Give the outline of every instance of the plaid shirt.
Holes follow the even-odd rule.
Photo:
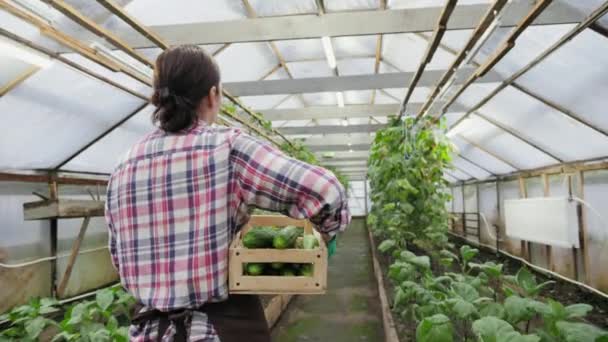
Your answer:
[[[165,311],[181,308],[196,308],[206,302],[221,301],[227,298],[228,256],[229,244],[237,232],[248,220],[251,206],[279,212],[295,218],[309,218],[320,232],[332,234],[345,228],[350,221],[345,190],[330,171],[292,159],[268,144],[251,137],[234,128],[213,127],[201,122],[194,127],[177,134],[168,134],[159,130],[148,135],[130,149],[111,176],[107,192],[106,218],[110,233],[109,246],[113,262],[119,272],[122,285],[146,307]],[[190,341],[214,341],[218,338],[203,314],[194,316],[190,333]],[[157,321],[142,327],[131,326],[131,340],[140,341],[155,340]],[[174,330],[172,325],[165,335],[170,341]]]

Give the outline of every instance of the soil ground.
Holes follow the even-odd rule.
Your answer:
[[[384,340],[382,318],[376,282],[374,275],[368,236],[363,219],[354,219],[347,231],[339,237],[337,252],[329,261],[328,278],[328,289],[326,295],[314,296],[296,296],[292,301],[273,330],[273,341],[280,342],[320,341],[345,342],[367,341],[372,342],[380,342]]]

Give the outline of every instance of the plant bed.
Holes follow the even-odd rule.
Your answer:
[[[8,321],[0,331],[0,342],[16,341],[40,341],[44,342],[55,341],[128,341],[128,328],[132,316],[140,307],[131,296],[118,286],[113,286],[96,292],[92,299],[85,299],[62,305],[59,301],[49,298],[32,298],[29,303],[14,308],[5,315],[0,316],[0,322]],[[273,296],[269,295],[260,297],[270,329],[274,325],[287,306],[292,296],[287,295]]]
[[[428,262],[428,269],[437,280],[448,276],[454,278],[447,283],[457,284],[458,276],[465,275],[470,283],[474,284],[477,277],[487,273],[482,269],[484,265],[499,266],[501,282],[504,286],[495,298],[493,303],[486,306],[480,300],[483,296],[484,287],[463,285],[461,289],[444,291],[455,296],[444,299],[444,303],[434,309],[446,312],[446,317],[441,314],[427,315],[408,310],[407,306],[414,307],[423,303],[415,296],[425,296],[420,291],[403,303],[403,292],[391,271],[391,266],[399,263],[402,258],[395,257],[395,253],[383,253],[378,256],[382,269],[386,288],[393,311],[395,322],[401,341],[415,341],[425,320],[441,316],[450,325],[449,334],[431,339],[417,339],[425,341],[467,341],[490,327],[507,329],[500,334],[511,334],[516,338],[512,341],[604,341],[608,336],[608,332],[600,330],[607,327],[606,307],[608,301],[582,288],[559,279],[554,280],[546,275],[530,271],[518,261],[485,249],[481,251],[471,247],[462,239],[452,239],[457,240],[452,249],[460,252],[459,257],[465,258],[465,253],[469,255],[466,263],[471,266],[462,272],[463,267],[456,264],[447,266],[434,262]],[[410,257],[423,258],[432,253],[411,243],[407,252]],[[500,309],[502,314],[493,313],[485,309],[490,306]],[[487,338],[480,341],[492,340],[491,332]],[[414,261],[413,265],[417,265],[424,258]],[[483,301],[492,302],[492,296]],[[430,287],[423,291],[434,291]],[[492,286],[492,281],[488,281],[488,286]]]
[[[540,296],[550,298],[558,298],[565,305],[569,305],[577,303],[586,303],[593,306],[594,310],[589,313],[585,319],[590,323],[608,329],[608,299],[600,296],[584,288],[558,278],[531,269],[539,282],[555,281],[555,283],[541,291]],[[524,264],[520,261],[509,257],[501,253],[497,253],[488,247],[475,245],[479,250],[479,255],[474,259],[478,262],[489,261],[489,260],[504,264],[504,272],[508,274],[515,274]],[[465,244],[471,244],[461,237],[455,237],[451,240],[458,248]]]

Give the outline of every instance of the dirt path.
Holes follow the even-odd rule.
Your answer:
[[[339,237],[337,253],[330,259],[329,268],[328,290],[326,294],[321,296],[297,296],[291,303],[273,330],[273,342],[317,341],[348,342],[359,341],[382,342],[383,338],[382,320],[375,278],[373,272],[368,238],[363,219],[354,219],[350,227]]]

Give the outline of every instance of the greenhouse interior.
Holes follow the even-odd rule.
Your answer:
[[[222,103],[212,128],[237,128],[285,158],[311,164],[344,191],[344,201],[352,218],[326,246],[319,232],[309,232],[306,211],[282,211],[287,220],[252,205],[248,211],[262,222],[299,222],[304,229],[270,224],[270,247],[248,247],[245,237],[259,227],[240,232],[223,252],[230,263],[230,297],[259,297],[272,341],[532,341],[597,342],[608,340],[608,211],[608,0],[105,0],[0,0],[0,341],[157,341],[135,336],[130,327],[143,304],[124,285],[110,252],[106,199],[110,177],[126,151],[154,131],[155,62],[160,54],[182,44],[200,46],[221,70]],[[193,318],[189,341],[226,341],[218,336],[195,338]],[[158,341],[179,341],[159,327]],[[287,236],[288,247],[276,247],[277,236]]]

